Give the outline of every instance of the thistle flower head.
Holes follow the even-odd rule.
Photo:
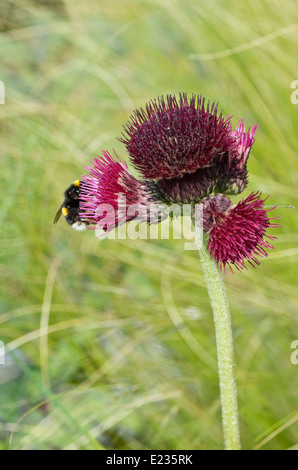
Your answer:
[[[94,159],[91,166],[86,166],[87,175],[83,175],[81,179],[80,200],[80,206],[81,216],[88,219],[90,224],[88,228],[100,228],[107,232],[124,223],[131,220],[136,219],[147,221],[147,213],[150,207],[154,202],[150,187],[144,182],[136,180],[131,174],[128,169],[126,163],[120,161],[116,155],[117,161],[107,151],[103,151],[103,156]]]
[[[247,185],[247,172],[246,163],[253,144],[257,125],[246,130],[246,123],[241,119],[233,131],[229,116],[225,117],[217,112],[217,104],[206,104],[205,99],[194,94],[189,100],[186,94],[180,94],[178,99],[170,95],[150,101],[145,107],[135,111],[130,120],[124,127],[124,132],[120,141],[124,143],[133,165],[141,172],[144,178],[154,180],[154,186],[157,192],[165,202],[184,203],[196,203],[213,192],[219,192],[227,194],[237,194],[243,191]]]
[[[180,94],[178,100],[173,96],[161,97],[148,103],[144,109],[136,110],[128,123],[124,128],[125,133],[119,140],[125,144],[132,163],[142,174],[144,178],[157,180],[181,177],[186,174],[191,174],[197,170],[211,165],[214,157],[235,148],[236,140],[232,132],[230,118],[218,113],[216,104],[206,103],[204,97],[193,95],[189,100],[186,94]]]
[[[253,125],[252,128],[248,128],[246,133],[246,122],[241,119],[236,127],[232,132],[232,134],[236,139],[236,146],[231,153],[231,158],[234,159],[236,164],[238,168],[242,168],[246,165],[252,146],[255,141],[254,136],[257,129],[257,124]]]
[[[203,202],[203,231],[209,235],[207,247],[211,255],[216,261],[220,269],[229,266],[232,271],[232,264],[239,270],[246,269],[245,260],[254,267],[260,263],[257,257],[267,257],[266,249],[274,249],[269,240],[276,238],[266,235],[266,230],[270,227],[276,227],[280,225],[271,223],[272,218],[268,217],[267,212],[275,208],[265,209],[264,204],[267,198],[263,200],[261,198],[261,193],[257,192],[250,195],[235,206],[232,203],[228,198],[220,194],[206,198]]]
[[[189,100],[186,94],[180,94],[178,99],[170,95],[150,101],[143,109],[136,110],[128,123],[124,128],[125,132],[119,140],[125,144],[132,164],[142,175],[144,179],[138,180],[129,171],[127,165],[104,151],[102,156],[94,159],[91,166],[87,167],[87,174],[82,177],[80,187],[80,216],[87,220],[91,228],[100,226],[106,233],[119,225],[135,219],[147,223],[158,223],[170,213],[166,211],[161,212],[159,202],[169,206],[173,203],[199,205],[204,209],[200,222],[208,239],[207,248],[221,269],[233,266],[239,270],[247,268],[246,262],[254,266],[260,263],[258,258],[267,256],[266,250],[273,248],[270,242],[274,237],[266,235],[267,228],[280,226],[271,222],[264,204],[260,192],[254,193],[235,205],[225,196],[241,193],[247,185],[247,162],[254,140],[257,125],[248,128],[242,119],[233,130],[229,118],[217,113],[217,105],[206,103],[204,97],[193,95]]]

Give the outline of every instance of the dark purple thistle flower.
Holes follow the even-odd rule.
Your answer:
[[[119,140],[124,143],[133,165],[141,172],[144,178],[157,180],[181,177],[186,174],[191,174],[200,168],[209,167],[215,157],[231,150],[236,147],[236,140],[232,132],[230,117],[225,118],[222,114],[218,115],[216,104],[205,103],[205,99],[200,96],[193,95],[189,101],[186,94],[179,94],[179,101],[173,96],[161,97],[146,104],[145,109],[136,110],[128,123],[124,128],[125,133]]]
[[[103,157],[94,158],[92,166],[85,167],[89,175],[83,175],[81,179],[80,200],[80,205],[81,217],[88,220],[89,224],[88,228],[100,228],[107,233],[119,225],[135,219],[147,222],[151,205],[154,206],[155,202],[150,188],[145,181],[139,181],[131,175],[127,167],[126,163],[120,161],[116,155],[117,161],[107,151],[103,151]]]
[[[260,200],[261,192],[251,194],[245,199],[234,206],[230,200],[224,196],[220,194],[206,198],[202,203],[204,205],[203,212],[203,231],[209,235],[207,248],[212,258],[214,258],[220,268],[225,270],[228,265],[233,273],[232,264],[239,270],[246,269],[245,261],[254,266],[260,264],[257,257],[266,257],[267,253],[264,249],[273,249],[273,247],[265,238],[271,240],[277,238],[266,235],[266,230],[271,227],[279,227],[279,224],[270,223],[273,218],[268,217],[267,212],[275,208],[265,209],[263,204],[268,199]]]
[[[237,194],[243,191],[247,184],[247,171],[246,164],[253,143],[257,125],[246,131],[246,124],[241,120],[233,131],[229,116],[218,115],[216,104],[206,104],[204,98],[194,95],[188,99],[186,94],[179,94],[179,100],[170,95],[149,102],[144,109],[136,110],[132,116],[130,121],[124,128],[126,133],[119,140],[125,144],[132,163],[142,174],[144,178],[154,180],[156,190],[165,202],[187,203],[191,202],[196,203],[213,192],[219,192],[229,194]]]
[[[91,228],[100,228],[106,232],[124,223],[135,219],[149,224],[160,222],[172,212],[160,208],[161,203],[169,208],[173,204],[191,204],[194,214],[196,205],[203,207],[203,219],[195,221],[203,223],[203,229],[208,238],[207,248],[221,269],[234,266],[239,270],[246,268],[245,261],[254,266],[260,263],[258,258],[267,256],[266,249],[273,249],[269,241],[275,237],[266,236],[266,229],[280,225],[271,223],[264,205],[265,200],[260,200],[261,192],[254,193],[234,206],[226,196],[241,193],[247,185],[247,162],[254,140],[257,124],[247,129],[243,120],[233,129],[229,118],[217,113],[217,105],[206,103],[204,97],[193,95],[189,100],[186,94],[180,94],[178,99],[170,95],[148,102],[144,109],[136,110],[128,123],[124,128],[126,134],[119,140],[125,144],[132,164],[142,174],[143,180],[138,180],[130,173],[126,164],[120,161],[116,154],[116,161],[106,150],[101,157],[93,159],[93,166],[86,167],[88,174],[82,177],[80,185],[80,216],[82,220],[87,220]]]

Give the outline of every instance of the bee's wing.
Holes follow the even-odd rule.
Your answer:
[[[58,210],[53,221],[53,224],[57,224],[57,223],[60,218],[62,214],[63,203]]]

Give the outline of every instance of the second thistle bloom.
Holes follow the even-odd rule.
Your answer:
[[[80,203],[81,214],[84,218],[88,219],[90,228],[99,228],[106,232],[110,231],[119,225],[135,219],[144,222],[156,223],[154,216],[158,217],[155,212],[156,202],[149,186],[145,182],[137,180],[129,171],[126,163],[120,161],[116,154],[116,161],[107,151],[103,151],[103,155],[94,159],[92,166],[86,166],[87,174],[82,176],[81,182]]]
[[[238,270],[247,269],[245,263],[246,261],[253,266],[260,264],[258,258],[267,256],[266,249],[274,249],[270,242],[274,237],[266,235],[267,228],[280,226],[271,222],[272,218],[268,217],[267,212],[275,208],[265,209],[264,204],[267,198],[263,200],[261,198],[261,192],[252,193],[252,194],[234,206],[230,200],[224,196],[220,194],[206,198],[202,203],[203,207],[203,219],[195,221],[202,226],[204,233],[209,236],[207,247],[210,254],[215,260],[221,269],[229,266],[232,271],[232,265],[236,267]]]

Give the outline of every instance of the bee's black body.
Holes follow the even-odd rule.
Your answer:
[[[65,190],[64,195],[64,200],[56,214],[53,223],[56,224],[61,216],[63,214],[68,224],[72,226],[75,230],[84,230],[88,224],[88,222],[80,217],[79,199],[80,191],[80,181],[78,180],[73,183]]]

